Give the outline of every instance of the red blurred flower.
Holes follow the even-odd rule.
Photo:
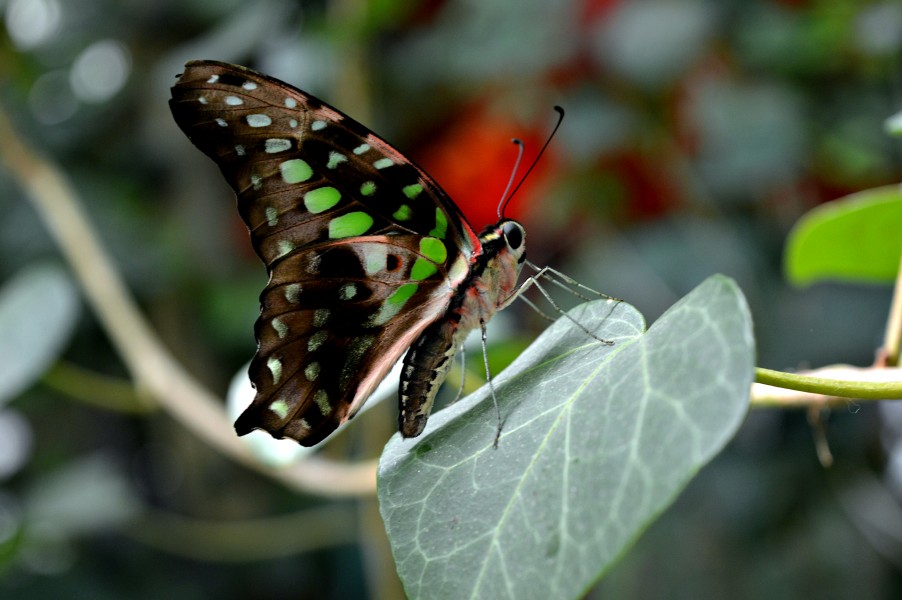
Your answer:
[[[521,178],[541,147],[548,132],[537,128],[529,129],[477,105],[461,111],[458,118],[437,134],[431,144],[416,154],[418,161],[460,207],[477,231],[497,220],[497,208],[510,176],[518,151],[517,147],[511,143],[512,138],[520,138],[527,146],[517,177]],[[530,193],[543,182],[551,171],[553,160],[551,152],[547,152],[525,182],[505,212],[506,217],[514,218],[526,211],[523,203],[534,196]]]

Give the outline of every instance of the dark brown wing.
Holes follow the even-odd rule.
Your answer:
[[[270,273],[270,281],[261,296],[261,315],[255,327],[259,347],[249,372],[258,395],[236,424],[239,435],[261,427],[277,437],[291,437],[312,446],[353,415],[416,335],[445,312],[451,295],[467,273],[481,245],[453,202],[423,171],[366,128],[322,102],[282,82],[244,68],[210,61],[191,61],[173,88],[170,106],[176,121],[194,144],[215,161],[238,196],[239,211],[248,226],[255,249]]]

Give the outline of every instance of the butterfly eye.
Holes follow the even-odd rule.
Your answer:
[[[524,231],[522,227],[517,222],[509,221],[502,225],[502,233],[506,240],[509,247],[514,250],[519,249],[523,243]]]

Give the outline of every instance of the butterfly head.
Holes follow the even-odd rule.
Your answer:
[[[526,258],[526,230],[520,223],[511,219],[502,219],[497,223],[485,229],[479,237],[482,244],[484,254],[495,259],[501,259],[510,264],[516,266],[515,270],[518,274]]]
[[[526,260],[525,251],[525,243],[526,233],[524,227],[517,222],[512,220],[504,220],[498,225],[501,235],[505,242],[507,251],[511,253],[517,257],[517,265],[521,264]]]

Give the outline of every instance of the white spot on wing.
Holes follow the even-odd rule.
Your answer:
[[[336,168],[339,164],[348,160],[346,156],[338,152],[334,151],[330,151],[327,166],[330,170]]]
[[[319,330],[308,339],[308,352],[312,352],[318,349],[326,340],[328,336],[327,332],[323,330]]]
[[[278,153],[291,149],[291,144],[290,140],[282,138],[271,138],[264,141],[264,148],[266,153]]]
[[[272,124],[272,120],[269,116],[265,114],[255,113],[255,114],[246,115],[245,119],[249,126],[254,127],[264,127],[268,126]]]
[[[292,283],[285,286],[284,293],[286,300],[290,303],[294,304],[298,303],[300,294],[302,289],[300,284],[296,283]]]
[[[331,406],[329,403],[328,394],[323,390],[318,390],[313,397],[314,402],[316,403],[321,412],[323,416],[328,416],[331,412]]]
[[[304,372],[307,379],[312,382],[316,380],[320,372],[320,364],[314,360],[313,362],[309,363],[305,369]]]
[[[282,372],[282,364],[280,359],[273,357],[267,358],[267,367],[270,371],[272,375],[274,385],[278,384],[281,378]]]
[[[280,339],[284,339],[287,335],[289,330],[288,326],[279,318],[273,318],[270,323]]]
[[[322,327],[328,321],[330,314],[330,309],[321,308],[314,311],[313,323],[314,327]]]
[[[284,256],[291,252],[295,248],[294,244],[290,241],[286,240],[279,240],[277,245],[278,251],[277,258]]]

